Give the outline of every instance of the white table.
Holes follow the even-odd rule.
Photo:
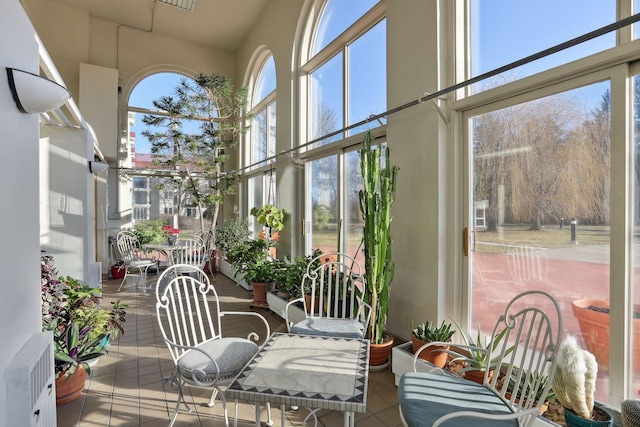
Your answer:
[[[366,402],[368,381],[369,341],[365,339],[353,339],[274,333],[256,355],[243,369],[227,388],[225,394],[230,398],[256,402],[256,426],[260,426],[260,403],[281,404],[281,426],[285,424],[285,406],[301,406],[313,409],[310,415],[315,415],[316,410],[325,409],[344,412],[344,426],[354,426],[354,412],[366,412]]]

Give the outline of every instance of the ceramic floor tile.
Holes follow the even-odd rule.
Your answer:
[[[155,297],[152,292],[144,293],[140,290],[136,291],[131,281],[121,292],[115,292],[120,284],[120,280],[103,282],[104,301],[119,300],[128,305],[125,331],[112,344],[107,355],[102,357],[93,371],[85,392],[80,399],[57,408],[58,427],[134,427],[138,426],[153,427],[166,426],[177,401],[177,391],[161,380],[171,373],[173,362],[155,320]],[[370,373],[366,414],[356,414],[356,427],[396,427],[400,425],[397,409],[397,389],[394,384],[394,378],[389,367],[386,371]],[[191,413],[181,410],[174,427],[202,426],[223,427],[224,423],[220,401],[212,409],[204,406],[211,395],[211,389],[185,387],[185,399],[193,409]],[[220,295],[224,310],[248,311],[251,294],[223,276],[217,276],[214,284]],[[226,316],[223,320],[223,330],[231,336],[245,336],[255,329],[260,334],[264,334],[264,326],[258,319],[247,316]],[[240,402],[238,410],[238,427],[255,427],[255,411],[253,403]],[[304,408],[292,409],[288,406],[285,410],[285,427],[299,427],[309,411]],[[319,426],[332,427],[342,424],[343,414],[330,411],[319,411]],[[272,332],[286,332],[285,322],[269,310],[254,309],[267,319]],[[273,407],[272,416],[275,425],[280,425],[280,407]],[[227,402],[230,419],[234,417],[234,402]],[[261,411],[261,418],[264,424],[267,418],[264,406]],[[148,279],[154,284],[156,276],[152,275]]]

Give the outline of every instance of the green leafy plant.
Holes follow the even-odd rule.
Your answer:
[[[440,326],[437,326],[430,321],[427,321],[419,325],[412,331],[412,335],[418,339],[425,342],[449,342],[456,331],[451,329],[451,324],[445,323],[444,319]]]
[[[153,220],[151,221],[142,221],[136,222],[133,226],[131,230],[135,235],[141,244],[154,243],[162,242],[165,238],[165,235],[163,229],[165,225],[163,221],[159,220]]]
[[[258,224],[269,227],[274,231],[280,231],[284,228],[284,224],[286,216],[286,213],[284,209],[278,209],[275,205],[269,204],[264,204],[261,208],[255,207],[251,209],[250,214],[256,217]]]
[[[223,225],[216,230],[216,243],[219,249],[225,253],[230,260],[234,259],[230,254],[239,252],[250,240],[251,231],[249,229],[248,221],[237,218],[232,218],[224,221]]]
[[[359,191],[360,208],[364,222],[363,238],[364,258],[364,274],[366,287],[365,302],[369,304],[371,308],[370,322],[367,328],[367,335],[373,344],[380,344],[384,342],[391,285],[394,276],[395,266],[391,256],[391,209],[395,199],[396,187],[396,179],[398,168],[390,164],[390,151],[388,147],[382,147],[372,148],[373,139],[369,131],[365,136],[360,154],[363,189]]]
[[[549,380],[548,375],[540,374],[536,372],[524,372],[520,377],[519,384],[520,382],[520,387],[516,387],[516,379],[519,373],[520,372],[514,372],[508,381],[507,392],[512,393],[515,388],[519,391],[516,394],[516,399],[520,399],[524,396],[526,396],[533,391],[536,401],[540,398]],[[547,400],[552,399],[556,396],[551,388],[546,397]]]
[[[279,289],[288,291],[293,295],[298,295],[303,279],[308,267],[311,263],[313,259],[322,254],[321,250],[315,248],[310,255],[295,257],[292,261],[286,257],[282,260],[274,260],[276,263],[276,275],[275,282],[279,285]],[[319,261],[315,264],[320,265]]]
[[[241,270],[244,275],[244,279],[248,282],[270,283],[273,282],[276,276],[276,272],[277,264],[266,259],[257,259],[245,264],[242,269],[237,271],[236,274]]]
[[[99,306],[101,299],[99,295],[100,290],[92,288],[85,283],[70,277],[57,277],[57,271],[50,256],[42,257],[41,267],[42,325],[42,331],[52,331],[53,335],[55,367],[56,375],[68,377],[75,372],[80,363],[88,369],[87,361],[94,359],[105,353],[111,339],[119,332],[124,333],[123,324],[125,320],[127,306],[117,301],[112,303],[110,309],[106,309]]]

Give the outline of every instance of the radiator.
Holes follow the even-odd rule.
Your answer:
[[[16,355],[6,368],[5,377],[7,400],[7,426],[42,427],[56,427],[56,408],[55,385],[54,362],[52,333],[48,331],[34,334]]]

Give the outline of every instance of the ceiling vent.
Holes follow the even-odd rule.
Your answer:
[[[190,12],[194,10],[196,0],[156,0],[156,2],[165,4],[179,8]]]

